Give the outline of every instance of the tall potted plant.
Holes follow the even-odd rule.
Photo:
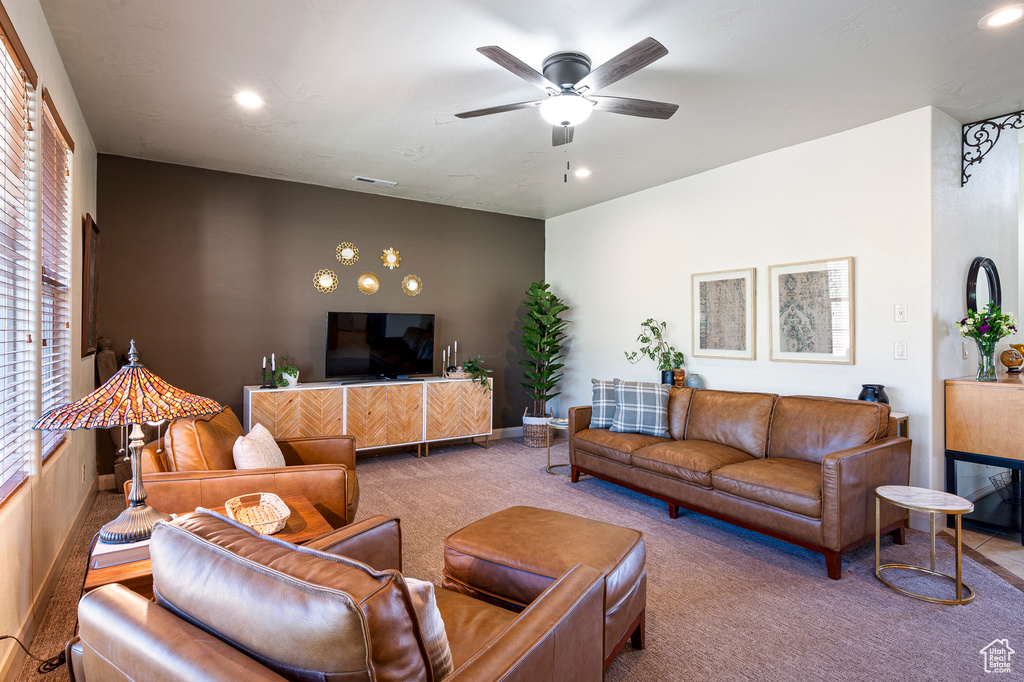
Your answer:
[[[525,375],[526,381],[519,384],[526,389],[533,402],[532,407],[524,411],[524,444],[530,447],[545,447],[548,442],[549,415],[545,404],[560,393],[553,390],[561,380],[562,375],[566,321],[559,316],[569,308],[550,289],[550,285],[543,281],[531,283],[527,293],[527,299],[523,302],[527,309],[524,319],[521,342],[531,360],[518,363],[526,368]]]

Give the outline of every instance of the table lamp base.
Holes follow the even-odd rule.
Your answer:
[[[145,504],[141,504],[137,506],[129,506],[116,518],[103,526],[100,532],[100,541],[111,544],[123,544],[142,541],[150,538],[153,526],[158,520],[171,521],[171,515],[160,512]]]

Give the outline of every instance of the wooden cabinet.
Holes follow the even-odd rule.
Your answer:
[[[461,409],[460,426],[460,435],[464,436],[484,432],[491,432],[491,396],[490,391],[485,391],[481,385],[475,382],[464,382],[460,384],[461,388],[460,405]]]
[[[1021,375],[1000,373],[996,382],[979,382],[970,377],[945,380],[945,457],[946,491],[954,494],[958,492],[958,461],[1006,468],[1010,470],[1009,488],[1020,496],[1024,466],[1024,441],[1017,432],[1016,422],[1024,412],[1024,380]],[[975,510],[961,517],[965,525],[991,530],[1005,529],[1019,532],[1024,526],[1024,506],[1005,503],[997,491],[974,500]],[[952,516],[947,523],[952,524]]]
[[[455,382],[431,382],[426,387],[426,440],[434,440],[459,437],[461,433],[461,383]]]
[[[391,382],[341,386],[329,384],[306,384],[291,388],[269,389],[247,386],[244,390],[244,425],[247,430],[257,423],[263,424],[277,439],[349,434],[355,436],[358,450],[490,435],[492,431],[492,394],[477,383],[467,380],[432,379],[421,382]]]
[[[1020,376],[1003,373],[996,382],[980,382],[970,378],[945,380],[946,406],[946,449],[1017,460],[1024,460],[1024,441],[1015,428],[1016,421],[1024,414],[1024,382]]]
[[[347,433],[355,437],[358,448],[378,447],[388,444],[387,401],[387,390],[384,385],[378,386],[356,387],[347,389]]]
[[[387,401],[387,443],[392,445],[415,442],[421,442],[423,438],[423,387],[415,385],[395,385],[386,387]]]

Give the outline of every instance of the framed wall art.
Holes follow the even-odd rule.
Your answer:
[[[775,361],[841,364],[854,364],[854,306],[853,259],[848,257],[785,265],[771,266],[769,270],[770,314],[770,360]]]
[[[98,335],[97,320],[98,267],[99,229],[90,214],[86,214],[83,219],[83,239],[82,338],[82,345],[81,356],[85,357],[94,354],[97,350],[97,339]]]
[[[693,344],[692,357],[723,358],[751,360],[756,358],[755,345],[756,341],[755,324],[755,268],[694,274],[692,278]]]

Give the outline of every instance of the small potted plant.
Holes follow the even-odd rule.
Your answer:
[[[494,370],[484,368],[481,357],[480,356],[464,361],[462,367],[462,371],[471,375],[473,381],[481,384],[485,394],[490,391],[490,385],[488,379],[488,375]]]
[[[274,371],[274,376],[273,385],[276,387],[286,387],[298,385],[298,377],[299,371],[296,365],[283,356]]]
[[[523,416],[524,433],[523,442],[527,447],[546,447],[549,441],[548,425],[550,418],[546,406],[547,402],[560,394],[554,389],[562,378],[563,359],[566,322],[559,317],[569,308],[552,292],[547,282],[541,281],[530,284],[524,304],[527,310],[522,331],[521,343],[531,360],[518,362],[526,368],[525,375],[526,381],[519,384],[528,391],[532,401],[532,409],[528,407]]]
[[[652,318],[648,318],[641,325],[641,331],[637,339],[639,343],[643,344],[639,350],[631,353],[625,351],[625,356],[630,363],[635,364],[644,357],[648,357],[657,364],[662,373],[662,383],[672,385],[674,380],[674,370],[682,370],[685,363],[684,354],[668,344],[664,337],[664,333],[667,327],[667,322],[659,322]]]

